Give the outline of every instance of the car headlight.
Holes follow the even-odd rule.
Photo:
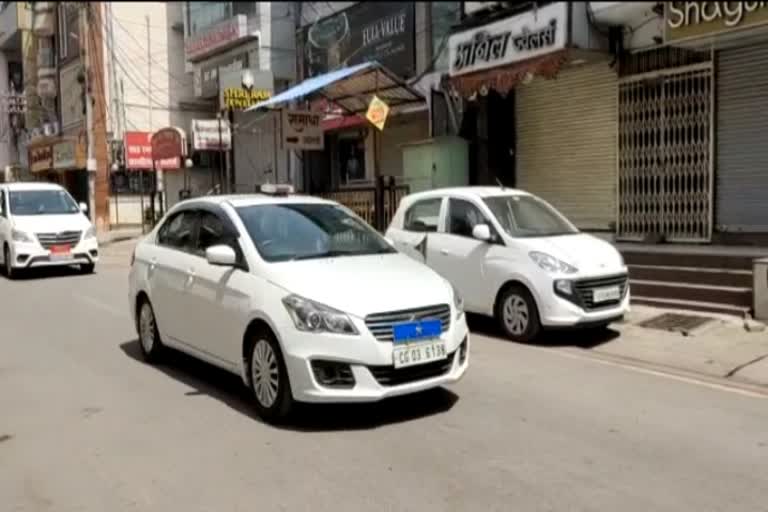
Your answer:
[[[85,232],[83,239],[91,239],[96,237],[96,231],[94,226],[90,226]]]
[[[34,242],[34,239],[30,235],[23,231],[15,229],[12,229],[12,240],[18,242]]]
[[[455,286],[451,285],[453,292],[453,301],[456,312],[456,319],[460,318],[464,313],[464,303],[463,299],[458,291]]]
[[[553,273],[557,273],[572,274],[578,272],[577,268],[546,253],[535,251],[529,252],[529,257],[541,268],[546,271]]]
[[[328,332],[338,334],[347,334],[351,335],[358,334],[357,330],[348,315],[329,307],[301,297],[296,295],[289,295],[282,300],[284,304],[298,330],[309,332]]]

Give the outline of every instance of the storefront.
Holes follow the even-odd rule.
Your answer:
[[[28,153],[29,168],[34,180],[56,183],[63,187],[79,202],[89,203],[88,184],[88,175],[85,169],[86,163],[86,154],[84,142],[75,138],[59,137],[35,141],[29,144]]]
[[[574,49],[586,37],[573,29],[583,14],[577,4],[554,2],[537,8],[453,34],[450,40],[450,84],[467,101],[460,135],[470,140],[470,182],[474,184],[504,184],[517,187],[538,195],[554,205],[581,228],[594,231],[609,231],[616,218],[616,186],[617,78],[607,51],[587,51]]]

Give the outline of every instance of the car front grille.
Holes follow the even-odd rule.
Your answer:
[[[611,276],[579,280],[574,282],[574,291],[582,308],[588,311],[612,307],[620,303],[624,298],[628,289],[628,274],[620,274]],[[613,286],[619,286],[620,292],[620,299],[603,302],[595,305],[593,301],[593,290]]]
[[[54,246],[59,245],[65,245],[74,246],[78,244],[80,240],[82,232],[80,231],[65,231],[57,233],[37,233],[36,235],[39,242],[45,249],[49,249]]]
[[[441,331],[444,332],[450,328],[451,317],[450,306],[446,304],[432,306],[368,315],[365,319],[366,325],[373,335],[380,341],[389,342],[393,341],[393,325],[401,323],[410,322],[418,320],[435,319],[440,319],[442,328]]]
[[[396,369],[393,365],[385,366],[367,366],[368,369],[380,385],[385,386],[394,386],[424,380],[441,376],[450,371],[455,357],[455,352],[449,354],[446,359],[419,365]]]

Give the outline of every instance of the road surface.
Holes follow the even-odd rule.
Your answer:
[[[13,282],[0,278],[0,511],[275,511],[279,510],[560,511],[768,511],[768,399],[758,394],[710,386],[609,364],[557,347],[525,346],[475,334],[466,378],[453,388],[374,405],[305,407],[292,426],[278,429],[258,421],[237,378],[178,354],[167,365],[156,368],[141,363],[135,333],[126,309],[127,256],[107,254],[103,265],[90,277],[59,272]],[[580,333],[562,338],[578,346]]]

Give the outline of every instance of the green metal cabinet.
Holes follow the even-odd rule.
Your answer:
[[[410,186],[410,193],[440,188],[458,186],[467,186],[469,181],[469,161],[468,144],[465,139],[455,136],[442,136],[402,145],[403,157],[403,181]]]

